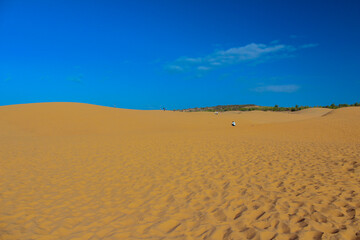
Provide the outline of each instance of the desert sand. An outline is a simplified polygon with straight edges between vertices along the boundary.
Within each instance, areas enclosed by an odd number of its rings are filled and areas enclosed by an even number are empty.
[[[333,110],[327,109],[309,109],[294,113],[264,112],[229,112],[224,114],[128,110],[76,103],[40,103],[0,107],[0,239],[170,239],[360,239],[360,108],[351,107]],[[236,120],[237,127],[231,127],[231,120]]]

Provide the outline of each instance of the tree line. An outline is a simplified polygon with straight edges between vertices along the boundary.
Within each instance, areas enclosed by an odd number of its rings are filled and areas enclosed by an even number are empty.
[[[345,107],[356,106],[360,106],[360,102],[357,102],[353,104],[340,104],[336,105],[334,104],[323,106],[312,106],[314,107],[306,106],[301,106],[297,105],[293,107],[279,107],[279,105],[276,105],[272,107],[259,106],[253,105],[255,104],[239,105],[221,105],[210,107],[191,108],[187,109],[177,110],[175,111],[190,112],[216,112],[237,111],[252,111],[256,110],[265,111],[290,111],[292,112],[315,107],[320,108],[324,108],[335,109]]]

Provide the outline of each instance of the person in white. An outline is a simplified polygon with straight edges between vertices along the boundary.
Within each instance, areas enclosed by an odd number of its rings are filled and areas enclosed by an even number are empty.
[[[232,121],[232,126],[236,126],[236,125],[235,121]]]

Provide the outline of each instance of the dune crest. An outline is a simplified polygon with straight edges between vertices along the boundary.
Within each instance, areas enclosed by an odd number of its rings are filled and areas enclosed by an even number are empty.
[[[193,113],[165,111],[142,111],[121,109],[74,103],[43,103],[6,106],[0,108],[0,239],[271,239],[360,239],[360,108],[354,107],[333,110],[323,109],[309,109],[294,113],[253,112],[235,113]],[[237,124],[236,128],[231,126],[233,119]]]

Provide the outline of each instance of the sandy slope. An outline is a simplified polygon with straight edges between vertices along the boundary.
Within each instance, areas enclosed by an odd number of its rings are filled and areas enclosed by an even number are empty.
[[[332,111],[332,110],[328,109],[318,108],[311,108],[313,109],[308,109],[296,112],[275,112],[267,111],[265,115],[263,111],[239,112],[227,112],[222,114],[234,116],[236,113],[241,115],[237,117],[236,116],[237,120],[241,119],[241,120],[252,123],[266,123],[285,122],[289,122],[303,120],[322,116]]]
[[[0,239],[342,239],[360,239],[360,108],[345,108],[332,111],[321,109],[311,109],[292,114],[266,112],[230,113],[222,114],[124,110],[76,103],[43,103],[0,107]],[[230,127],[231,120],[237,121],[237,127]]]

